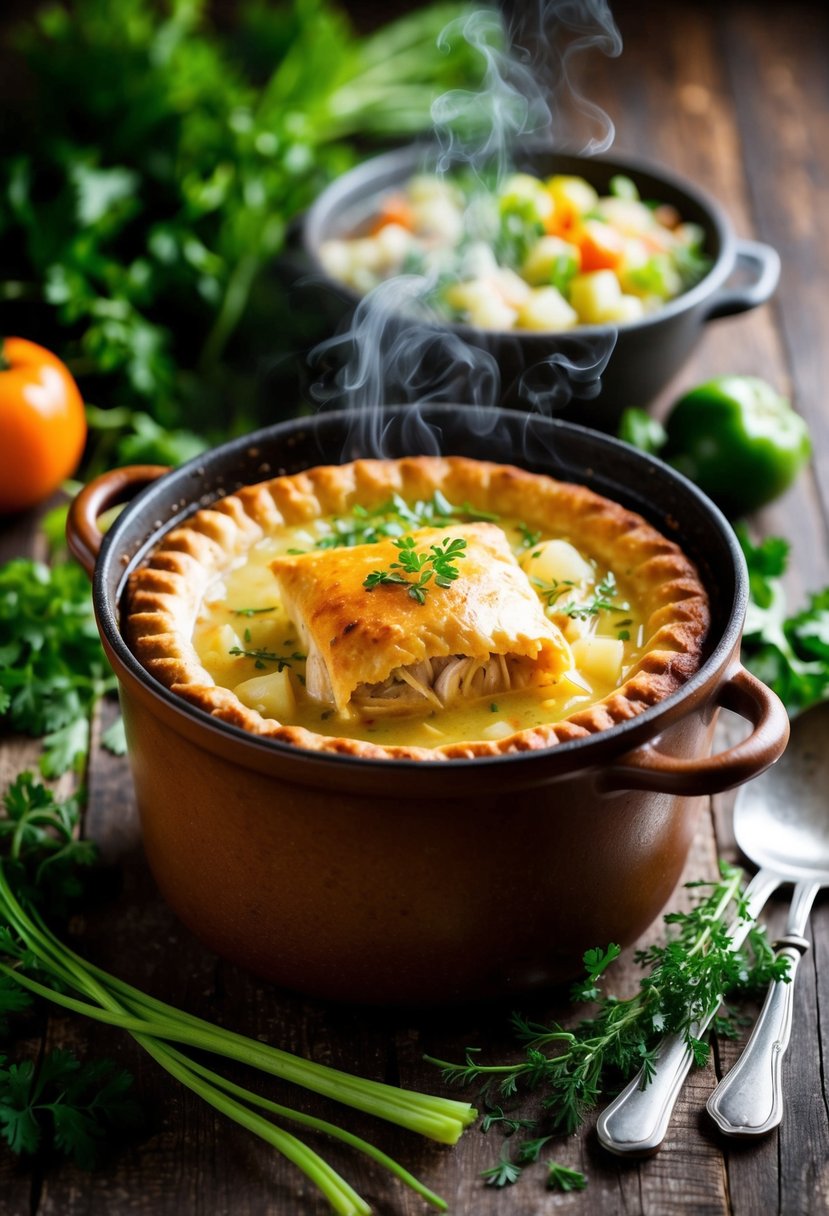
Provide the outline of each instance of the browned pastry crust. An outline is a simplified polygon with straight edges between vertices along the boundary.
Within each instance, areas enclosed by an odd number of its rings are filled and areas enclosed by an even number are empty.
[[[641,712],[676,691],[699,667],[709,623],[709,600],[695,567],[679,548],[638,515],[580,485],[562,482],[514,467],[456,457],[411,457],[393,461],[361,460],[343,466],[324,466],[247,487],[195,513],[185,524],[169,531],[129,581],[123,620],[125,638],[141,663],[166,687],[217,718],[261,736],[313,750],[370,758],[445,759],[490,756],[541,749],[606,729]],[[450,501],[469,503],[481,511],[524,520],[528,526],[565,538],[625,579],[642,607],[647,650],[625,682],[606,698],[555,723],[534,727],[495,741],[456,742],[435,749],[378,745],[356,739],[318,735],[301,727],[282,724],[247,707],[229,690],[216,685],[201,663],[191,641],[194,620],[207,585],[262,536],[282,526],[301,524],[322,516],[348,514],[357,503],[369,508],[385,503],[394,492],[407,501],[428,500],[438,489]]]

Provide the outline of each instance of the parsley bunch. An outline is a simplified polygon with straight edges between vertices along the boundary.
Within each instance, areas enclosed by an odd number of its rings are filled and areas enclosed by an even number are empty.
[[[781,580],[787,567],[790,544],[781,537],[768,537],[755,546],[744,529],[739,527],[738,535],[748,565],[751,598],[743,636],[743,658],[749,668],[761,679],[773,688],[792,712],[829,697],[829,586],[811,595],[807,604],[800,612],[788,615],[785,594]]]
[[[478,82],[484,63],[462,38],[440,53],[435,43],[442,29],[465,10],[452,2],[418,10],[363,38],[355,34],[345,11],[330,0],[249,0],[221,32],[211,25],[206,0],[119,0],[117,21],[108,0],[75,0],[71,6],[40,2],[17,33],[15,44],[30,83],[20,104],[11,107],[0,144],[0,309],[19,310],[21,300],[36,310],[43,341],[70,363],[87,397],[132,409],[170,430],[225,433],[232,411],[238,428],[256,412],[255,364],[305,337],[266,270],[283,248],[289,223],[327,182],[357,160],[356,139],[407,137],[430,126],[432,99],[448,89]]]
[[[0,566],[0,720],[8,729],[43,739],[44,751],[40,766],[44,775],[53,777],[71,768],[82,769],[89,749],[90,716],[101,697],[115,687],[115,679],[104,656],[94,619],[89,582],[84,572],[72,561],[49,566],[20,557]],[[114,732],[108,741],[117,744]]]
[[[484,1099],[514,1100],[523,1090],[539,1093],[543,1116],[553,1132],[573,1133],[604,1095],[614,1092],[618,1077],[627,1078],[642,1068],[647,1078],[659,1039],[665,1032],[683,1034],[699,1065],[707,1059],[709,1044],[694,1037],[691,1029],[720,1005],[722,994],[757,990],[775,979],[786,978],[787,960],[777,960],[762,927],[754,924],[741,950],[731,950],[730,914],[746,919],[741,870],[723,863],[719,882],[687,884],[700,891],[700,899],[690,911],[666,914],[667,940],[637,953],[636,960],[647,970],[635,995],[624,1000],[602,992],[601,981],[606,969],[621,953],[618,945],[590,950],[583,956],[587,976],[572,988],[573,1001],[594,1003],[597,1011],[571,1028],[558,1023],[547,1026],[513,1015],[513,1025],[525,1052],[517,1063],[493,1064],[481,1062],[479,1050],[469,1048],[462,1064],[426,1057],[441,1068],[445,1079],[456,1084],[482,1083]],[[516,1181],[528,1159],[536,1160],[546,1138],[520,1147],[517,1157],[505,1156],[487,1180],[493,1185],[506,1185]],[[727,1009],[713,1022],[716,1033],[733,1036],[738,1015]],[[508,1132],[534,1126],[532,1122],[511,1120],[498,1105],[501,1118]]]

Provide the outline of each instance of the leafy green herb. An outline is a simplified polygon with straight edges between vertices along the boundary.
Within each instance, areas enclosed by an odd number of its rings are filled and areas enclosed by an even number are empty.
[[[508,1136],[521,1129],[531,1128],[535,1126],[535,1120],[514,1117],[506,1113],[501,1105],[489,1107],[481,1121],[481,1131],[485,1133],[496,1125]]]
[[[82,873],[96,861],[97,851],[93,843],[79,838],[81,815],[81,800],[76,795],[57,802],[52,792],[29,772],[22,772],[9,787],[3,798],[4,815],[0,817],[0,857],[4,858],[8,880],[18,895],[50,917],[64,916],[83,890]]]
[[[690,1029],[719,1005],[723,992],[742,992],[764,986],[773,978],[786,978],[787,964],[776,959],[761,926],[753,925],[742,948],[733,952],[727,920],[734,909],[738,918],[746,917],[741,871],[723,863],[718,882],[688,884],[701,892],[691,911],[665,915],[668,940],[637,953],[636,960],[649,971],[635,995],[626,999],[601,994],[598,983],[610,962],[620,953],[617,945],[585,955],[586,979],[574,987],[574,998],[598,1003],[597,1011],[571,1029],[557,1023],[547,1026],[513,1016],[514,1027],[526,1050],[522,1061],[502,1065],[484,1063],[479,1053],[469,1049],[462,1064],[428,1058],[442,1069],[447,1081],[463,1084],[482,1082],[487,1093],[494,1089],[501,1098],[515,1098],[521,1087],[541,1093],[541,1104],[554,1130],[573,1132],[606,1091],[609,1078],[620,1071],[625,1077],[644,1067],[647,1074],[658,1038],[667,1031],[684,1035],[700,1063],[707,1056],[708,1046],[694,1039]]]
[[[552,1138],[551,1134],[533,1139],[526,1140],[520,1145],[518,1153],[518,1162],[522,1165],[532,1164],[538,1161],[541,1151]]]
[[[298,652],[294,652],[289,655],[281,655],[265,648],[242,648],[234,645],[228,652],[231,656],[242,657],[255,660],[254,666],[262,671],[269,664],[276,664],[278,672],[282,672],[285,668],[292,668],[294,662],[306,661],[307,656]]]
[[[505,1155],[504,1154],[496,1165],[481,1172],[481,1176],[485,1181],[487,1186],[501,1188],[514,1184],[521,1175],[521,1167]]]
[[[542,535],[541,531],[531,530],[525,522],[521,521],[516,525],[522,538],[522,548],[529,549],[538,544]]]
[[[795,711],[829,697],[829,587],[811,595],[806,605],[800,612],[788,616],[782,580],[788,562],[789,544],[784,538],[770,537],[754,545],[744,528],[737,527],[737,533],[748,564],[751,596],[743,637],[743,658],[749,668],[775,690],[790,710]]]
[[[252,608],[250,607],[230,610],[234,615],[244,617],[251,617],[276,611],[277,605],[269,605],[264,607]]]
[[[455,565],[456,561],[466,556],[467,543],[465,539],[445,537],[440,543],[430,545],[427,552],[418,554],[414,537],[408,535],[392,542],[398,550],[399,561],[391,563],[387,571],[379,570],[371,572],[362,583],[369,592],[382,585],[407,585],[409,596],[424,605],[428,589],[427,584],[434,578],[435,585],[445,589],[458,578],[460,573]],[[415,576],[415,582],[403,575]]]
[[[497,522],[500,517],[496,514],[478,509],[468,502],[453,506],[438,489],[430,499],[409,504],[398,494],[376,507],[370,509],[356,503],[349,517],[334,519],[331,531],[316,542],[315,548],[326,549],[376,543],[384,539],[398,538],[412,531],[428,527],[440,527],[452,523],[468,521]]]
[[[94,618],[89,581],[83,571],[72,561],[47,565],[19,557],[0,566],[0,718],[7,729],[45,739],[41,768],[44,774],[52,777],[70,768],[82,768],[89,749],[89,718],[99,699],[116,685],[102,650]]]
[[[567,1192],[586,1189],[587,1184],[587,1178],[579,1171],[551,1161],[548,1165],[547,1188],[552,1189],[557,1189]]]
[[[4,137],[0,168],[5,193],[0,213],[0,299],[29,299],[42,310],[41,327],[55,333],[49,345],[72,363],[89,398],[105,397],[149,413],[156,424],[177,433],[177,453],[186,429],[202,432],[239,424],[255,409],[255,384],[225,354],[272,334],[274,299],[262,273],[283,246],[287,225],[327,180],[352,164],[358,152],[351,139],[407,137],[430,126],[433,97],[450,88],[478,83],[484,64],[463,38],[439,54],[435,43],[442,28],[465,11],[453,3],[419,9],[364,39],[355,36],[344,10],[325,0],[240,6],[236,23],[215,33],[200,0],[120,0],[116,22],[104,0],[77,0],[70,6],[37,6],[16,40],[30,87]],[[163,438],[137,434],[136,448]],[[227,418],[227,402],[234,402],[235,419]]]
[[[128,1092],[132,1084],[132,1077],[109,1061],[99,1060],[82,1063],[69,1051],[57,1049],[48,1053],[37,1065],[33,1062],[9,1063],[5,1056],[0,1056],[0,1132],[13,1152],[34,1154],[45,1141],[72,1159],[82,1168],[93,1168],[99,1161],[111,1131],[135,1128],[141,1121],[141,1110]]]
[[[613,572],[609,571],[607,575],[598,583],[591,598],[585,601],[572,601],[560,606],[558,602],[575,584],[570,580],[556,580],[548,581],[533,577],[532,581],[549,607],[555,607],[556,613],[576,620],[585,620],[602,612],[628,612],[631,606],[627,603],[614,603],[610,597],[614,596],[618,590]]]

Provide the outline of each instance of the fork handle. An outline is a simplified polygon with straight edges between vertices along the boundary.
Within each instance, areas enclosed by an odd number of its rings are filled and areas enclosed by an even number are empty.
[[[602,1113],[597,1122],[597,1136],[603,1147],[616,1155],[636,1157],[653,1155],[659,1149],[665,1137],[677,1098],[693,1062],[693,1056],[683,1035],[672,1034],[664,1037],[657,1048],[654,1065],[649,1080],[642,1069],[622,1092]],[[739,948],[770,894],[782,880],[770,870],[761,870],[754,877],[745,892],[746,918],[738,921],[731,929],[731,950]],[[700,1038],[716,1012],[715,1006],[706,1018],[689,1029],[695,1038]]]
[[[789,960],[788,979],[771,982],[762,1011],[746,1047],[735,1065],[720,1082],[708,1099],[707,1110],[721,1131],[732,1136],[760,1136],[779,1125],[783,1117],[782,1062],[790,1040],[795,978],[800,960],[810,945],[803,935],[811,906],[820,887],[819,883],[804,882],[796,886],[785,935],[778,943],[777,957]]]

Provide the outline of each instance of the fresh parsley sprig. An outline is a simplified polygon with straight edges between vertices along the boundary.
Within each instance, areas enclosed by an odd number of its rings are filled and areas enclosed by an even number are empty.
[[[46,1054],[41,1061],[9,1062],[5,1056],[0,1056],[0,1134],[15,1154],[34,1154],[44,1142],[70,1157],[82,1168],[90,1169],[99,1163],[112,1132],[133,1129],[142,1122],[141,1109],[130,1093],[133,1077],[107,1060],[81,1061],[68,1050],[56,1049]]]
[[[742,526],[736,530],[748,564],[750,583],[750,600],[743,637],[743,658],[749,668],[776,691],[789,709],[795,712],[815,702],[829,698],[829,586],[812,594],[802,611],[789,615],[782,581],[788,562],[790,544],[781,537],[768,537],[755,546]]]
[[[115,688],[115,680],[104,655],[95,624],[89,579],[75,562],[57,562],[50,566],[21,557],[0,565],[0,721],[7,729],[43,739],[42,773],[54,777],[70,768],[81,769],[89,752],[90,716],[101,697]]]
[[[465,539],[446,537],[440,542],[430,545],[427,551],[418,553],[414,536],[408,535],[392,542],[398,550],[399,560],[390,564],[389,569],[370,572],[362,584],[369,592],[382,585],[408,585],[408,595],[420,604],[424,604],[428,590],[427,584],[433,579],[435,585],[441,588],[448,588],[461,574],[454,563],[466,555],[467,543]]]
[[[436,490],[430,498],[409,504],[397,493],[377,507],[367,508],[359,503],[354,505],[349,516],[333,519],[330,531],[316,541],[315,548],[326,549],[376,543],[384,539],[399,538],[412,531],[427,527],[441,527],[452,523],[469,522],[497,522],[500,518],[497,514],[485,511],[468,502],[458,505],[450,503],[440,490]]]

